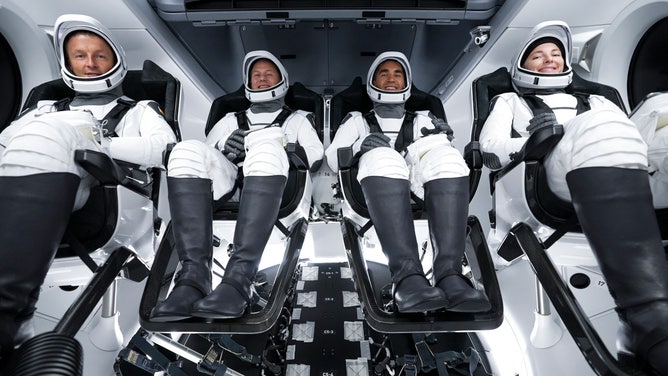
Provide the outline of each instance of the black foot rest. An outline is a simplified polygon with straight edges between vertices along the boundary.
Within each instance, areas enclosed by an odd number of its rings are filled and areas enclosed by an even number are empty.
[[[641,371],[629,368],[621,364],[612,356],[578,303],[576,299],[555,268],[548,256],[543,246],[535,236],[531,228],[524,223],[519,223],[511,229],[509,235],[514,236],[521,249],[525,253],[537,276],[542,286],[567,329],[585,358],[597,375],[645,375]]]
[[[301,248],[303,244],[308,225],[306,219],[301,218],[291,228],[283,260],[277,272],[276,278],[267,303],[261,310],[233,319],[214,319],[192,318],[180,321],[170,322],[159,322],[151,321],[150,312],[156,304],[159,298],[163,300],[167,293],[178,264],[178,258],[174,249],[174,243],[170,222],[155,258],[151,272],[147,281],[140,305],[140,324],[146,330],[156,332],[220,333],[237,334],[249,334],[262,333],[272,328],[280,316],[286,298],[290,295]]]
[[[343,219],[342,224],[347,255],[367,322],[372,329],[382,333],[426,333],[491,330],[499,327],[503,320],[503,305],[499,285],[481,225],[476,217],[472,216],[468,219],[469,234],[479,266],[484,288],[491,304],[491,308],[488,312],[474,313],[464,313],[448,312],[444,310],[425,313],[416,313],[404,314],[383,309],[376,299],[376,295],[362,252],[361,243],[353,222],[346,218]]]

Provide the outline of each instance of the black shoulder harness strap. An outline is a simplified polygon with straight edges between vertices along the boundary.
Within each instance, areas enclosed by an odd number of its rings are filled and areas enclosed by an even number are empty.
[[[542,113],[553,113],[553,109],[546,105],[542,99],[533,93],[527,93],[529,94],[520,95],[525,101],[532,112],[533,116],[536,116]],[[577,102],[576,107],[577,115],[578,115],[591,109],[589,101],[589,94],[583,93],[569,93],[576,97]],[[511,136],[514,137],[520,137],[519,133],[517,133],[513,128]]]
[[[269,126],[276,126],[281,127],[287,118],[292,114],[292,110],[286,106],[284,106],[281,112],[277,116],[274,120]],[[234,113],[237,119],[238,128],[244,130],[249,130],[249,126],[247,116],[245,110]]]
[[[413,142],[413,124],[416,114],[415,112],[406,110],[403,121],[395,143],[395,150],[402,152]],[[380,126],[373,110],[371,110],[363,115],[370,128],[370,133],[383,133],[382,129]]]
[[[53,104],[57,112],[61,111],[70,110],[69,105],[73,99],[68,97],[69,98],[64,98],[57,101]]]
[[[102,120],[102,125],[105,132],[106,136],[111,137],[117,136],[115,129],[120,121],[127,112],[137,104],[136,101],[119,98],[115,107],[110,110],[107,114]]]
[[[118,97],[116,106],[110,110],[101,122],[107,136],[117,136],[115,129],[120,121],[127,112],[137,104],[137,102],[132,100],[128,100]],[[63,98],[63,99],[56,101],[53,105],[57,111],[65,111],[70,110],[70,104],[73,98]]]
[[[543,100],[534,94],[529,94],[521,96],[528,105],[532,112],[534,116],[543,113],[553,113],[553,111],[550,107],[545,104]],[[589,95],[581,93],[571,93],[577,100],[576,110],[578,115],[591,109],[589,101]]]

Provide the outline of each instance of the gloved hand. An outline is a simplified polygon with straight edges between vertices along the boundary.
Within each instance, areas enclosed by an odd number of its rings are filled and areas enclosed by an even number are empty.
[[[369,134],[364,138],[360,147],[360,155],[361,155],[375,148],[380,147],[391,147],[389,143],[390,138],[382,133],[375,132]]]
[[[437,118],[433,118],[431,123],[435,126],[432,130],[425,127],[421,128],[421,133],[425,136],[436,134],[446,134],[450,142],[454,139],[454,133],[452,129],[443,119]]]
[[[235,129],[230,135],[225,142],[224,147],[222,151],[226,158],[231,161],[234,162],[241,160],[245,157],[244,141],[246,133],[243,129]]]
[[[558,125],[557,119],[554,114],[550,112],[540,113],[542,114],[537,115],[530,120],[529,125],[527,129],[530,135],[541,129],[546,128],[550,128]]]

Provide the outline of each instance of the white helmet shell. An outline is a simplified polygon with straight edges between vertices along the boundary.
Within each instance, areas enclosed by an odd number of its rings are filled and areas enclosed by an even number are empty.
[[[286,95],[289,87],[289,81],[287,72],[282,64],[274,55],[267,51],[263,50],[255,50],[247,53],[244,59],[242,68],[244,85],[246,98],[252,103],[257,103],[270,101],[282,98]],[[281,76],[281,81],[271,88],[256,90],[251,89],[250,84],[251,77],[250,74],[250,70],[255,62],[261,59],[266,59],[272,62],[277,68]]]
[[[407,57],[403,53],[396,51],[388,51],[380,54],[370,66],[367,76],[367,92],[370,98],[373,102],[390,104],[395,103],[405,103],[411,95],[412,75],[410,64]],[[377,69],[381,64],[388,60],[393,60],[397,62],[403,67],[405,75],[406,86],[403,90],[388,92],[374,86],[373,83],[374,76]]]
[[[54,45],[61,70],[61,75],[65,83],[71,88],[77,92],[86,93],[99,93],[108,91],[120,85],[122,82],[127,72],[126,58],[123,50],[119,43],[115,40],[109,30],[97,20],[91,17],[85,15],[71,14],[66,14],[59,17],[56,21],[54,28]],[[69,34],[81,30],[92,32],[99,36],[107,42],[115,55],[116,62],[112,68],[104,74],[96,77],[80,77],[71,72],[66,60],[67,53],[64,44]]]
[[[572,39],[569,26],[564,21],[547,21],[539,24],[533,29],[527,41],[517,55],[515,60],[511,68],[511,73],[512,79],[515,85],[522,88],[541,89],[554,89],[563,88],[567,86],[571,83],[573,74],[570,62],[572,50]],[[537,47],[533,44],[542,38],[553,38],[560,42],[563,49],[564,68],[563,72],[555,74],[543,74],[527,70],[521,66],[525,56],[532,51],[528,50]]]

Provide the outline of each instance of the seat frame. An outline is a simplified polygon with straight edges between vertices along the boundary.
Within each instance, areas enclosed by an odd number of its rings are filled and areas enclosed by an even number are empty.
[[[310,172],[304,161],[300,161],[295,152],[296,144],[287,144],[286,149],[291,166],[278,215],[283,224],[290,224],[303,215],[308,215],[308,208],[301,207],[305,195],[311,196]],[[324,104],[320,95],[306,88],[301,83],[297,82],[289,87],[285,99],[285,105],[294,110],[302,110],[310,112],[314,115],[316,132],[321,136],[324,112]],[[249,108],[251,103],[245,96],[245,89],[243,85],[235,91],[219,97],[212,102],[205,127],[205,135],[207,135],[219,120],[229,113],[243,111]],[[218,220],[229,219],[235,219],[238,212],[238,201],[229,200],[241,186],[237,186],[233,191],[223,197],[215,206],[214,219]],[[302,211],[297,215],[291,215],[299,209]],[[282,232],[286,232],[284,227]]]
[[[287,299],[292,297],[294,280],[298,265],[299,252],[303,244],[307,228],[310,205],[311,189],[310,173],[305,162],[296,157],[295,144],[287,144],[286,149],[291,165],[278,216],[276,226],[287,239],[285,251],[266,304],[259,309],[239,318],[206,320],[199,318],[192,318],[176,322],[158,322],[151,320],[150,314],[159,299],[167,296],[179,261],[174,249],[173,230],[170,223],[167,233],[160,245],[140,303],[140,323],[144,329],[157,332],[219,333],[242,334],[264,333],[274,326]],[[324,105],[321,96],[298,83],[290,86],[285,98],[285,104],[294,110],[298,109],[314,113],[316,129],[321,129]],[[226,113],[245,111],[251,104],[246,98],[243,85],[238,90],[220,97],[213,101],[205,128],[206,135]],[[239,201],[229,200],[231,193],[222,199],[223,203],[215,203],[213,218],[214,222],[237,220]],[[214,247],[219,245],[217,237],[214,241]]]
[[[578,230],[577,224],[573,222],[575,212],[571,204],[558,198],[547,186],[546,177],[542,160],[563,136],[563,127],[559,126],[553,128],[548,128],[533,134],[512,162],[503,168],[490,174],[490,194],[494,195],[496,183],[522,163],[526,166],[524,182],[525,190],[525,198],[532,215],[541,223],[554,229],[567,225],[570,230]],[[479,142],[480,133],[489,114],[489,104],[495,96],[507,92],[515,91],[509,72],[506,68],[502,67],[491,73],[481,76],[472,83],[473,107],[473,124],[471,132],[471,141],[466,145],[464,157],[472,172],[472,194],[476,191],[482,172],[483,160]],[[572,83],[566,88],[566,92],[601,95],[616,104],[620,109],[626,113],[626,108],[619,92],[613,87],[586,80],[574,72]],[[490,223],[494,229],[496,225],[496,214],[493,208],[490,214]]]
[[[146,173],[147,181],[142,183],[128,177],[131,167],[121,164],[101,151],[75,150],[75,161],[99,181],[101,185],[93,190],[93,195],[99,195],[102,205],[92,207],[102,209],[105,214],[99,230],[80,240],[81,251],[88,252],[94,262],[92,266],[80,253],[83,263],[71,252],[58,252],[45,281],[44,285],[86,285],[82,293],[75,299],[56,325],[53,332],[74,337],[104,296],[101,311],[109,315],[109,319],[117,319],[118,315],[114,311],[117,278],[121,277],[139,282],[146,278],[149,272],[147,264],[151,262],[154,254],[153,239],[156,235],[156,217],[148,218],[146,235],[139,235],[136,228],[133,232],[118,233],[120,228],[121,206],[127,203],[132,207],[126,210],[156,210],[157,200],[159,193],[161,170],[155,168]],[[147,99],[156,101],[164,111],[164,116],[179,139],[177,116],[180,91],[180,84],[178,80],[151,61],[146,59],[141,70],[129,70],[123,82],[123,93],[137,101]],[[59,100],[76,94],[60,79],[40,84],[31,90],[26,100],[24,110],[34,106],[41,100]],[[77,238],[77,225],[73,225],[71,220],[69,228]],[[67,269],[67,273],[56,273],[60,266]],[[137,252],[134,242],[139,242],[138,246],[145,249]],[[102,337],[116,336],[109,333],[101,333]],[[109,327],[101,324],[100,331]],[[72,274],[81,275],[73,278]],[[141,203],[147,203],[145,208]]]
[[[468,217],[468,235],[469,240],[467,256],[476,265],[478,273],[492,306],[488,312],[469,314],[459,314],[445,311],[431,312],[424,314],[402,314],[384,309],[369,273],[362,245],[364,235],[373,225],[371,221],[361,188],[357,180],[357,166],[350,147],[338,149],[339,171],[339,186],[340,194],[343,199],[342,212],[342,228],[348,261],[358,282],[356,286],[365,312],[365,317],[370,327],[379,332],[388,333],[427,332],[450,332],[494,329],[500,326],[503,320],[503,305],[499,287],[480,224],[476,217]],[[332,97],[332,124],[339,125],[343,116],[352,111],[368,112],[373,107],[360,77],[356,77],[350,87]],[[445,113],[441,100],[412,86],[411,95],[406,104],[406,109],[412,111],[429,110],[435,115],[445,120]],[[422,201],[413,196],[412,206],[414,220],[423,218]]]
[[[555,308],[562,321],[588,363],[597,374],[616,375],[634,374],[643,375],[641,371],[629,368],[619,363],[610,353],[572,292],[554,265],[554,258],[559,256],[553,253],[549,257],[547,252],[566,232],[581,232],[574,209],[571,204],[556,197],[547,185],[543,160],[563,136],[563,126],[544,129],[531,135],[518,155],[511,163],[500,170],[490,173],[490,194],[494,196],[500,194],[498,184],[503,177],[523,180],[525,203],[532,217],[524,222],[514,223],[497,249],[499,255],[509,263],[525,255],[531,265],[538,283],[537,295],[537,314],[545,316],[550,316],[549,308],[541,307],[540,301],[547,297]],[[466,148],[465,158],[476,178],[476,188],[483,169],[479,140],[480,133],[489,113],[489,104],[493,97],[502,93],[514,91],[510,75],[505,67],[474,80],[472,87],[474,115],[470,142]],[[565,91],[601,95],[618,105],[626,114],[626,109],[618,91],[613,87],[585,80],[574,72],[572,84],[567,87]],[[552,233],[541,240],[534,229],[536,225],[555,229]],[[492,229],[503,230],[498,228],[496,207],[491,209],[490,218]]]

